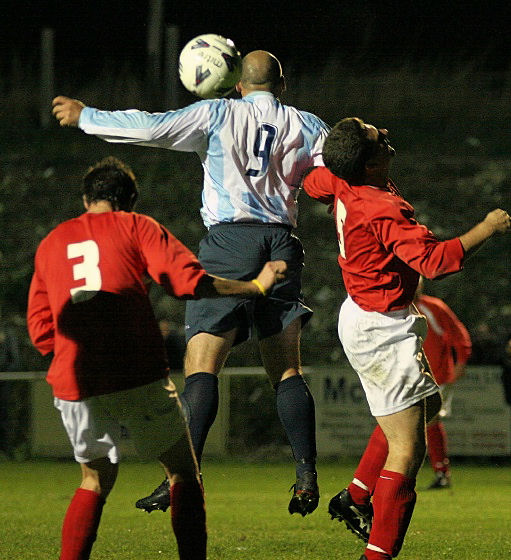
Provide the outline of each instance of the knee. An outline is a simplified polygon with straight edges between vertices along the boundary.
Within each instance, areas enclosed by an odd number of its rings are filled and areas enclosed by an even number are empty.
[[[298,368],[288,368],[283,372],[280,370],[272,372],[267,370],[267,374],[274,389],[276,390],[280,383],[287,380],[294,378],[301,380],[304,380]]]
[[[118,470],[118,465],[110,463],[110,462],[106,457],[86,464],[81,464],[82,476],[82,481],[80,487],[84,489],[90,490],[100,495],[105,499],[107,497],[116,481]]]
[[[404,440],[397,442],[389,442],[389,448],[388,455],[397,458],[402,461],[410,464],[417,460],[422,460],[426,451],[426,444],[424,438],[419,437],[415,439]]]
[[[102,485],[99,478],[97,476],[87,475],[82,476],[81,488],[92,491],[98,494],[103,495],[105,490],[102,490]]]

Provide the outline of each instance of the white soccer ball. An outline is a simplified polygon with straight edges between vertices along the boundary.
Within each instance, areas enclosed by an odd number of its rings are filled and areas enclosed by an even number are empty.
[[[218,98],[229,94],[240,79],[241,71],[241,57],[232,40],[228,39],[216,34],[204,34],[196,37],[187,43],[180,53],[179,62],[179,76],[182,83],[187,90],[204,99]]]

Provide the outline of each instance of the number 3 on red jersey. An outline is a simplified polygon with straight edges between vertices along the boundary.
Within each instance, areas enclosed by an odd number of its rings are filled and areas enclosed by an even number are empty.
[[[344,237],[343,228],[346,220],[347,212],[345,207],[341,200],[337,198],[336,205],[336,217],[335,215],[336,223],[336,227],[338,235],[339,250],[342,258],[346,258],[344,241]]]
[[[73,277],[75,281],[83,280],[86,282],[77,287],[70,289],[71,296],[80,291],[100,291],[102,282],[101,273],[99,267],[99,248],[95,241],[91,240],[87,240],[79,243],[72,243],[67,246],[67,256],[69,260],[81,257],[82,260],[73,265]]]

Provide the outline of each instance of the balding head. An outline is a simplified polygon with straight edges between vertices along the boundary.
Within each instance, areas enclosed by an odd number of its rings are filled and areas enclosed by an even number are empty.
[[[241,79],[236,89],[244,96],[252,91],[268,91],[274,93],[277,97],[285,88],[285,83],[281,65],[277,58],[269,52],[261,50],[257,50],[249,53],[243,58]]]

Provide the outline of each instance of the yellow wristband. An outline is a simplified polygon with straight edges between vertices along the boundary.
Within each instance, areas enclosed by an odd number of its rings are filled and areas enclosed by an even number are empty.
[[[251,282],[256,285],[256,286],[262,295],[266,297],[267,293],[260,281],[259,281],[256,279],[252,279]]]

